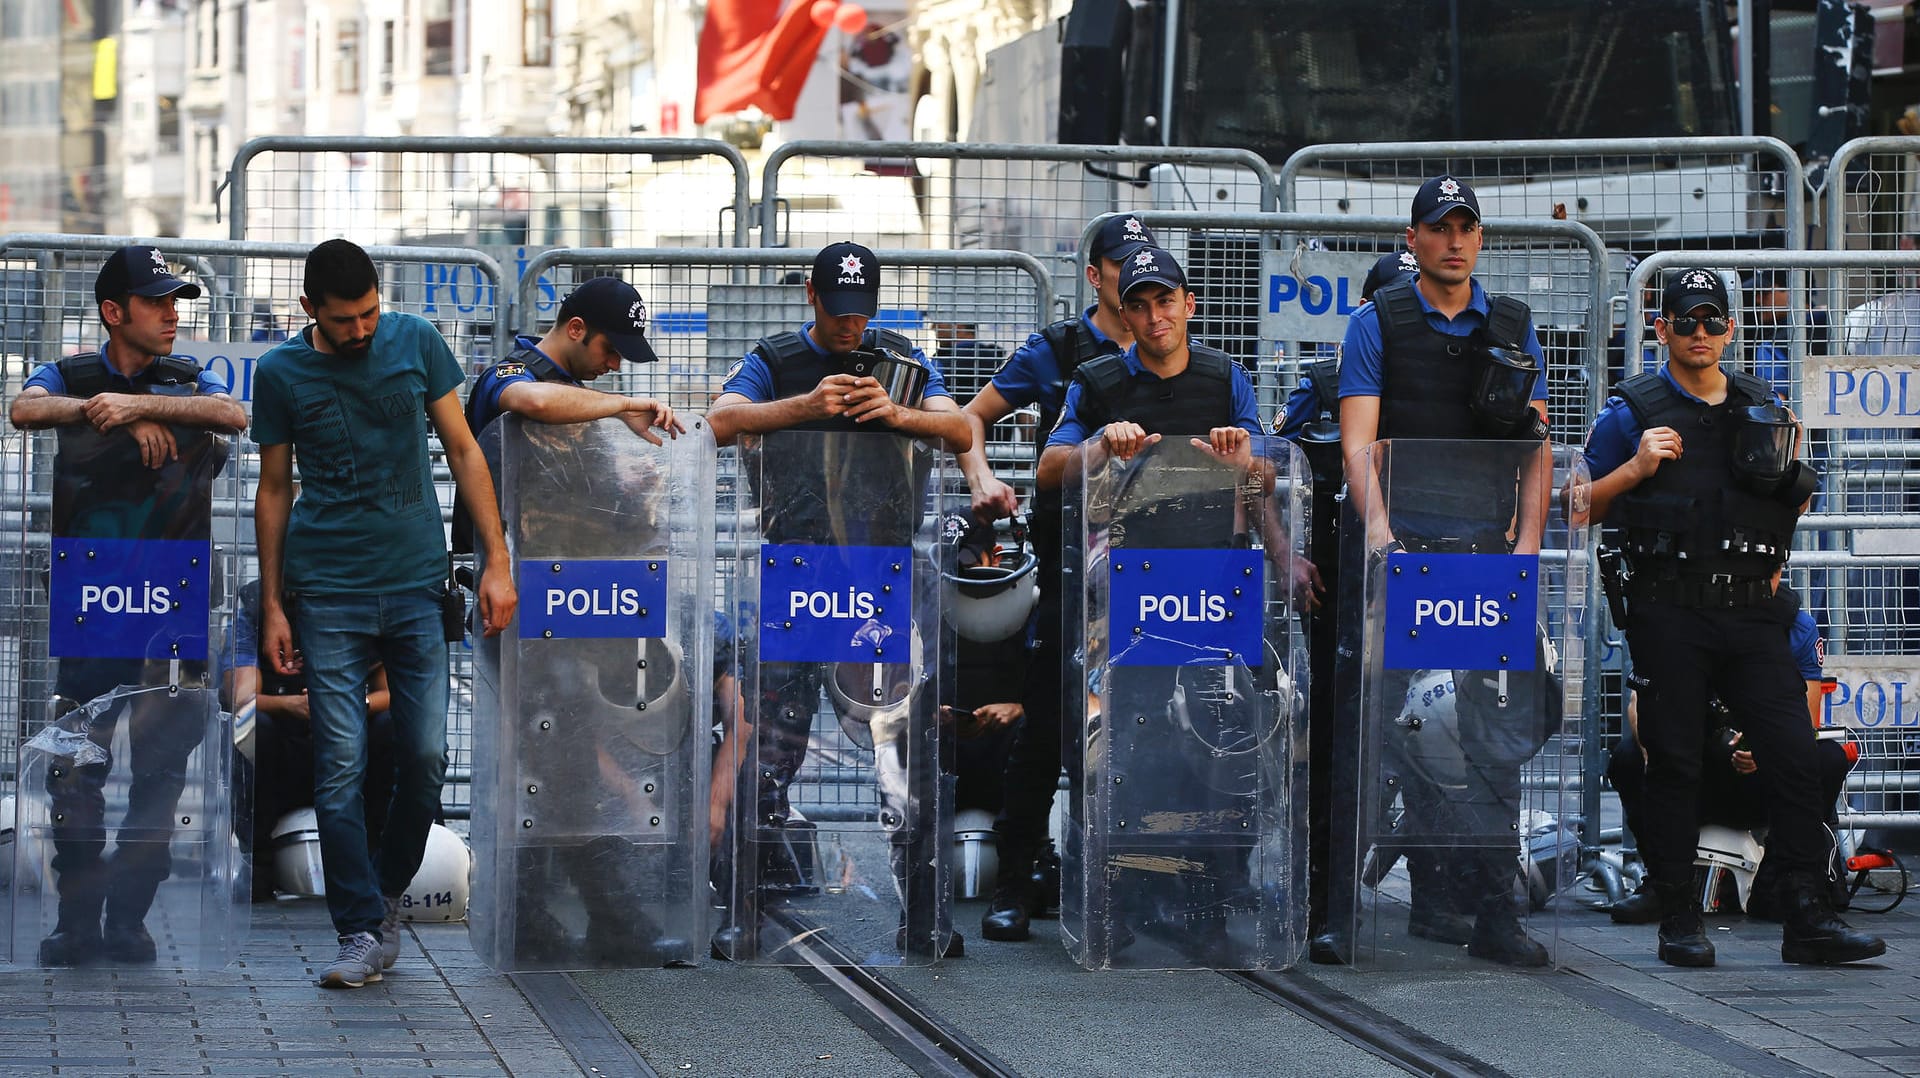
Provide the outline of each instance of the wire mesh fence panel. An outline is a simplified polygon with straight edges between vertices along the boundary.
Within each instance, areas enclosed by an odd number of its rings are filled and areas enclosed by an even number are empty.
[[[162,249],[175,273],[203,289],[200,298],[179,300],[175,354],[194,359],[224,379],[242,405],[251,411],[254,371],[261,355],[308,324],[301,303],[307,245],[172,239]],[[131,239],[95,236],[17,235],[0,240],[0,271],[8,275],[0,337],[9,401],[26,375],[43,363],[105,346],[93,285],[104,259]],[[460,249],[369,247],[379,275],[382,309],[417,314],[435,325],[465,369],[484,367],[496,352],[497,307],[504,300],[500,268],[484,253]],[[251,512],[259,462],[257,447],[244,436],[217,482],[212,537],[221,574],[243,582],[258,576]],[[455,648],[449,721],[450,765],[445,801],[449,816],[464,816],[471,762],[470,650]],[[11,668],[17,677],[0,690],[0,703],[11,692],[19,707],[0,712],[31,723],[31,710],[52,695],[51,667],[16,658]],[[10,492],[0,514],[17,513],[16,503],[36,504],[51,497],[51,452],[30,457],[21,488]],[[46,595],[25,582],[20,589],[19,624],[45,626]],[[436,491],[443,515],[450,512],[455,490],[436,439],[431,445]],[[235,595],[220,596],[219,613],[230,621]],[[0,640],[0,669],[6,669],[8,645]]]
[[[1911,249],[1914,238],[1920,235],[1920,138],[1905,136],[1878,136],[1852,140],[1839,148],[1821,176],[1817,202],[1823,211],[1824,247],[1836,251]]]
[[[551,246],[729,246],[747,242],[747,164],[737,150],[722,141],[688,139],[282,137],[259,138],[241,146],[229,176],[230,229],[235,239],[309,242],[342,234],[377,243],[475,246],[495,253],[505,266]]]
[[[1057,295],[1069,296],[1080,273],[1078,237],[1089,220],[1105,212],[1155,209],[1260,212],[1274,208],[1273,175],[1265,162],[1249,151],[1166,147],[1035,146],[797,141],[776,149],[764,166],[760,204],[762,245],[811,248],[848,238],[877,247],[1017,250],[1039,257],[1049,268]]]
[[[1644,306],[1657,306],[1657,288],[1666,273],[1696,266],[1720,273],[1734,300],[1736,366],[1769,381],[1807,426],[1803,455],[1821,471],[1821,486],[1799,528],[1786,576],[1822,630],[1827,673],[1835,682],[1822,707],[1825,724],[1846,729],[1862,755],[1849,781],[1843,820],[1850,826],[1920,826],[1920,710],[1910,689],[1920,665],[1920,371],[1920,294],[1909,284],[1920,271],[1920,251],[1851,250],[1828,252],[1670,252],[1651,257],[1634,270],[1627,294],[1648,293]],[[1625,344],[1646,370],[1664,359],[1650,329],[1635,329]]]

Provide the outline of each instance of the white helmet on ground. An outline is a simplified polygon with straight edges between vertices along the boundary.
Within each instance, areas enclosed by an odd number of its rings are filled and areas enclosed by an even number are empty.
[[[459,836],[443,825],[435,824],[430,828],[420,868],[400,898],[400,918],[405,921],[422,922],[460,922],[466,918],[470,887],[469,874],[472,858],[468,846]]]
[[[276,890],[289,895],[312,897],[324,896],[325,890],[320,844],[315,811],[311,806],[292,810],[280,818],[273,828],[270,841],[274,884]],[[255,872],[263,870],[256,850]]]

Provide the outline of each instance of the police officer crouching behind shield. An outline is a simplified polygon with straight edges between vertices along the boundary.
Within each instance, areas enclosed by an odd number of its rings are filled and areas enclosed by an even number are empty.
[[[887,433],[942,443],[950,452],[963,453],[972,445],[972,426],[949,395],[938,368],[905,335],[868,325],[877,313],[881,264],[870,248],[842,241],[822,248],[804,285],[816,318],[799,329],[764,338],[735,366],[707,418],[718,445],[729,445],[740,435],[794,431]],[[762,663],[760,700],[748,701],[757,749],[741,770],[758,769],[751,777],[757,805],[735,805],[734,826],[757,836],[737,846],[771,854],[783,845],[772,836],[792,817],[787,793],[803,761],[822,686],[822,669],[816,663]],[[786,447],[768,447],[759,491],[763,532],[768,542],[847,544],[855,530],[866,543],[901,546],[911,541],[922,511],[921,491],[898,490],[871,518],[852,519],[867,509],[824,504],[832,463],[807,452],[781,452]],[[912,805],[882,804],[882,818],[895,820],[892,855],[896,885],[919,896],[932,882],[907,871],[908,847],[930,841],[931,822]],[[868,371],[884,349],[921,365],[927,377],[917,403],[895,401]],[[735,925],[716,938],[715,953],[726,958],[736,942],[722,937],[757,918],[748,881],[764,877],[763,884],[798,866],[737,866]],[[932,946],[917,924],[900,929],[902,949]],[[957,957],[964,943],[956,931],[940,949],[945,957]],[[842,461],[839,467],[859,474],[860,461]],[[924,776],[909,778],[909,791],[924,785]],[[874,472],[890,479],[899,473],[877,466]],[[908,761],[917,771],[924,761]]]
[[[1438,553],[1538,553],[1544,533],[1551,465],[1546,453],[1545,362],[1526,304],[1489,294],[1471,277],[1483,242],[1477,198],[1469,185],[1449,175],[1427,179],[1413,198],[1406,242],[1418,265],[1418,277],[1384,286],[1351,318],[1341,352],[1341,439],[1350,491],[1363,515],[1368,557],[1399,549]],[[1543,742],[1550,715],[1532,677],[1507,696],[1496,695],[1480,672],[1457,671],[1460,740],[1469,782],[1456,791],[1403,776],[1404,835],[1425,835],[1433,852],[1409,863],[1414,885],[1409,934],[1454,944],[1451,913],[1474,911],[1468,953],[1503,965],[1541,966],[1550,960],[1546,949],[1527,935],[1513,911],[1514,835],[1520,804],[1520,767]],[[1391,456],[1386,485],[1366,449],[1376,440],[1455,439],[1455,451],[1439,458],[1409,444]],[[1412,671],[1388,670],[1373,697],[1385,708],[1398,710]],[[1338,930],[1312,947],[1315,960],[1339,960],[1347,942]],[[1358,623],[1366,613],[1359,592],[1350,592],[1341,615]],[[1382,486],[1389,488],[1393,503],[1382,506]]]
[[[1818,485],[1817,472],[1797,458],[1798,424],[1763,380],[1719,365],[1736,328],[1724,283],[1710,270],[1689,267],[1668,277],[1655,330],[1669,358],[1663,368],[1622,381],[1595,422],[1585,450],[1592,482],[1591,515],[1607,524],[1624,549],[1603,554],[1603,572],[1616,622],[1627,636],[1638,697],[1639,734],[1648,754],[1641,848],[1662,912],[1657,956],[1673,966],[1712,966],[1716,957],[1690,884],[1698,836],[1698,795],[1709,698],[1715,694],[1740,719],[1755,761],[1772,784],[1767,859],[1783,869],[1783,961],[1830,965],[1884,954],[1883,940],[1851,929],[1834,911],[1826,882],[1833,838],[1824,827],[1814,736],[1790,645],[1791,606],[1774,600],[1774,575],[1787,559],[1797,521]]]

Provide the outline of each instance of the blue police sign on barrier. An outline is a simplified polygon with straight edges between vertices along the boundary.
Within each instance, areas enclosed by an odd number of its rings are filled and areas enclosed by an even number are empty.
[[[520,563],[522,639],[604,639],[659,638],[666,636],[667,612],[667,559],[523,559]]]
[[[1253,550],[1132,549],[1112,551],[1109,582],[1113,666],[1258,665],[1262,659],[1263,568],[1261,552]]]
[[[1540,560],[1535,555],[1441,554],[1396,553],[1388,557],[1385,581],[1384,669],[1534,670]]]
[[[907,663],[911,661],[912,550],[908,547],[824,546],[801,544],[766,544],[761,547],[761,659],[772,662],[816,662]]]
[[[157,540],[57,538],[53,539],[49,605],[49,650],[55,657],[206,660],[208,650],[211,544],[202,540]]]

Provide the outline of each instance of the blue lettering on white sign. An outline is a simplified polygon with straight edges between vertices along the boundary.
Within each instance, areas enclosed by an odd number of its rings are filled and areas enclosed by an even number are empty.
[[[211,543],[205,540],[53,539],[49,603],[49,651],[55,657],[72,657],[204,661],[207,657],[210,608]]]
[[[1264,571],[1261,552],[1253,550],[1115,549],[1110,554],[1109,584],[1113,666],[1258,665],[1262,662]]]
[[[1268,313],[1279,313],[1284,305],[1297,302],[1308,315],[1323,315],[1331,311],[1344,316],[1358,309],[1359,304],[1351,300],[1349,296],[1358,296],[1349,278],[1343,276],[1331,279],[1318,274],[1308,275],[1304,290],[1300,280],[1292,275],[1276,274],[1270,277],[1268,292]]]
[[[760,657],[765,662],[820,662],[911,663],[912,550],[908,547],[822,546],[799,544],[765,544],[761,548],[760,619]]]
[[[1830,416],[1842,415],[1841,405],[1851,398],[1859,413],[1875,419],[1890,415],[1905,418],[1920,418],[1920,382],[1912,379],[1913,371],[1869,368],[1862,370],[1832,369],[1827,372],[1824,414]]]
[[[628,639],[665,637],[667,622],[667,561],[666,557],[626,559],[524,559],[519,563],[520,639]]]
[[[1449,554],[1390,554],[1385,565],[1385,610],[1384,669],[1531,670],[1535,669],[1535,634],[1538,606],[1539,556],[1533,555]]]

